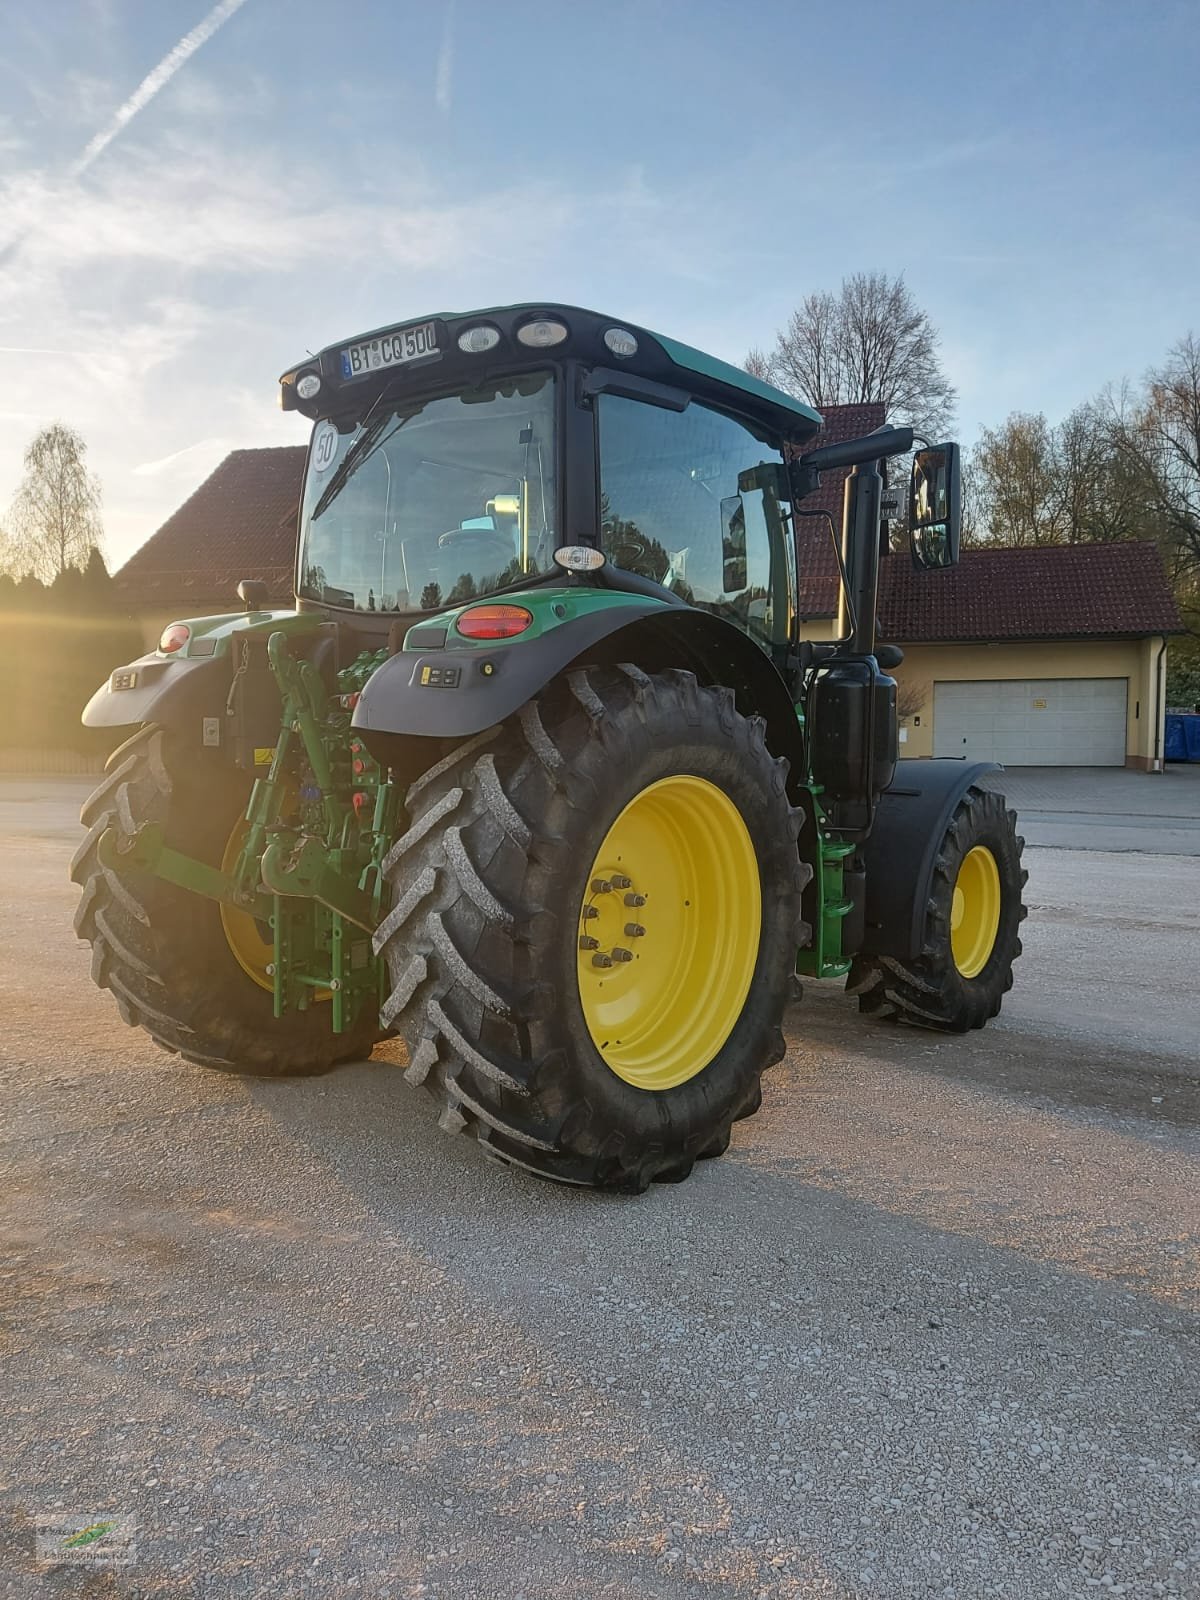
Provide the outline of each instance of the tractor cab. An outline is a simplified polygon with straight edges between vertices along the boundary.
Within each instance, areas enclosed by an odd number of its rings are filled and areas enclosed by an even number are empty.
[[[771,548],[778,512],[764,489],[741,491],[738,477],[765,463],[776,466],[820,429],[820,414],[742,372],[676,342],[575,307],[519,306],[427,320],[334,345],[281,379],[282,404],[314,420],[301,513],[297,590],[300,604],[361,613],[416,614],[438,610],[536,582],[562,581],[554,550],[570,545],[599,551],[612,566],[767,635],[787,618],[773,615],[789,587],[786,570],[771,576]]]
[[[823,450],[806,450],[822,425],[819,412],[737,368],[668,338],[574,306],[521,305],[425,319],[363,335],[328,348],[281,378],[281,403],[314,421],[301,510],[297,579],[298,605],[354,614],[358,623],[437,612],[527,586],[562,583],[556,549],[595,550],[610,571],[597,584],[646,586],[731,622],[780,660],[794,641],[794,543],[790,507],[819,484],[820,470],[876,460],[912,444],[903,429]],[[957,459],[953,445],[917,455],[910,502],[914,562],[925,567],[949,564],[957,555]],[[856,547],[843,553],[847,583],[874,561]],[[863,627],[846,645],[867,643]]]

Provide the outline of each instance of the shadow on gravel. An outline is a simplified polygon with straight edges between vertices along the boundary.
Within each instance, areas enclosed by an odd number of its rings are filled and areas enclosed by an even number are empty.
[[[764,1110],[735,1131],[735,1142],[725,1160],[701,1164],[686,1185],[656,1186],[644,1197],[609,1196],[558,1187],[492,1166],[471,1142],[443,1135],[432,1110],[387,1063],[348,1069],[315,1104],[310,1090],[296,1095],[275,1084],[256,1087],[254,1095],[289,1137],[332,1166],[384,1229],[417,1236],[443,1266],[468,1280],[484,1261],[486,1274],[540,1295],[550,1261],[555,1273],[583,1271],[615,1239],[675,1262],[659,1231],[664,1214],[689,1218],[689,1259],[702,1240],[697,1265],[719,1246],[724,1217],[744,1250],[761,1225],[788,1252],[812,1231],[812,1209],[852,1208],[854,1235],[867,1232],[880,1250],[911,1250],[914,1229],[940,1254],[964,1245],[1011,1256],[1000,1272],[1062,1270],[1098,1285],[1138,1290],[1178,1309],[1200,1301],[1195,1265],[1200,1238],[1195,1161],[1130,1130],[1082,1125],[1039,1096],[1022,1108],[1002,1092],[970,1093],[928,1055],[889,1059],[822,1045],[812,1035],[767,1077]],[[969,1088],[992,1090],[976,1076]]]
[[[1147,1124],[1193,1130],[1200,1125],[1200,1081],[1193,1066],[1179,1059],[1124,1053],[1102,1059],[1093,1048],[1066,1040],[1049,1040],[1042,1034],[1023,1034],[1017,1026],[991,1026],[968,1035],[944,1035],[899,1023],[879,1022],[859,1017],[854,999],[832,984],[807,983],[803,1005],[792,1009],[784,1026],[790,1038],[811,1047],[821,1044],[870,1054],[871,1059],[900,1068],[916,1066],[923,1072],[974,1087],[1024,1098],[1066,1110],[1099,1111],[1144,1119]]]

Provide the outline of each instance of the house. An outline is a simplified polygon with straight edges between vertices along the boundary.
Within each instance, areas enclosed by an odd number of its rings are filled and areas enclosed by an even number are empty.
[[[880,640],[901,646],[905,659],[895,671],[902,714],[901,755],[992,759],[1009,766],[1125,766],[1146,771],[1162,770],[1165,704],[1165,662],[1168,637],[1184,631],[1157,547],[1147,541],[1029,548],[985,548],[965,551],[958,566],[942,571],[917,572],[905,551],[882,556],[878,615]],[[839,591],[837,559],[826,521],[807,516],[797,524],[801,635],[822,640],[834,637]],[[857,436],[883,424],[882,406],[828,408],[819,444]],[[840,534],[843,473],[824,476],[819,494],[803,501],[802,510],[829,511]]]
[[[995,759],[1007,765],[1108,765],[1161,771],[1167,638],[1182,629],[1158,551],[1151,543],[1116,544],[966,551],[957,568],[917,573],[905,553],[886,553],[881,560],[880,638],[902,646],[905,660],[896,670],[900,696],[902,755]],[[297,514],[306,449],[300,446],[234,451],[115,576],[150,648],[166,623],[176,618],[235,609],[237,582],[247,576],[266,580],[272,604],[291,602]],[[838,598],[838,567],[825,512],[840,534],[843,473],[830,473],[796,518],[801,631],[806,638],[833,638]],[[821,443],[859,436],[882,424],[882,406],[828,407]]]
[[[306,446],[234,450],[114,576],[120,594],[143,630],[147,650],[155,646],[165,624],[178,618],[238,610],[237,584],[244,577],[260,578],[267,583],[270,604],[287,607],[293,603],[296,531]]]
[[[957,567],[942,572],[916,573],[905,556],[886,559],[879,606],[881,635],[903,644],[906,659],[896,673],[909,713],[905,754],[994,759],[1006,765],[1128,766],[1145,771],[1162,771],[1165,704],[1165,662],[1168,637],[1183,630],[1156,545],[1127,543],[967,551]]]

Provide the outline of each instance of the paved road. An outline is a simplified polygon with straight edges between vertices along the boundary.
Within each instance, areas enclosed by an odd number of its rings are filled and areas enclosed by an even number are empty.
[[[1031,845],[1078,850],[1200,856],[1200,764],[1169,764],[1161,774],[1145,774],[1124,769],[1070,768],[1011,768],[985,781],[1004,792],[1020,813],[1023,833]]]
[[[1033,851],[1024,970],[1000,1025],[966,1041],[861,1024],[843,994],[815,984],[790,1023],[790,1051],[727,1158],[641,1199],[605,1199],[498,1172],[444,1134],[386,1053],[317,1082],[263,1086],[174,1064],[119,1021],[68,929],[73,893],[63,880],[77,798],[60,782],[48,804],[16,784],[0,785],[0,878],[9,890],[0,959],[0,1165],[5,1219],[0,1376],[0,1596],[420,1597],[424,1600],[546,1600],[570,1597],[1000,1597],[1200,1595],[1200,1083],[1193,1012],[1200,959],[1200,866],[1166,857]],[[52,1511],[131,1514],[140,1526],[137,1566],[111,1577],[32,1567],[32,1518]]]

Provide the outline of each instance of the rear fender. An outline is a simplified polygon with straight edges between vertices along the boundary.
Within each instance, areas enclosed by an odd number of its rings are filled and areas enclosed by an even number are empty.
[[[293,638],[312,635],[329,628],[320,615],[290,611],[264,611],[184,619],[192,633],[182,651],[167,655],[154,651],[114,670],[89,701],[81,717],[87,727],[122,727],[152,721],[180,731],[198,743],[222,744],[228,699],[242,639],[267,639],[272,632],[283,631]],[[215,737],[204,722],[218,718]]]
[[[965,763],[955,760],[918,759],[901,762],[891,786],[880,798],[870,836],[860,848],[866,871],[865,930],[862,953],[912,961],[921,954],[928,897],[931,891],[936,857],[951,819],[963,795],[981,776],[1004,769],[992,762]]]
[[[408,630],[403,649],[380,666],[364,686],[354,711],[353,724],[376,759],[396,764],[397,740],[411,738],[465,739],[508,718],[538,693],[549,681],[607,637],[649,613],[674,609],[655,599],[604,590],[566,586],[503,594],[495,603],[524,606],[535,619],[526,631],[512,638],[485,641],[466,639],[454,627],[463,609],[423,620]]]
[[[632,662],[649,673],[675,667],[693,671],[702,683],[729,686],[743,715],[761,715],[767,723],[767,742],[775,754],[789,757],[794,781],[803,782],[804,770],[799,722],[784,681],[768,657],[739,628],[708,613],[624,592],[578,587],[502,595],[502,601],[534,609],[539,627],[535,635],[484,643],[455,638],[457,613],[424,621],[408,631],[404,649],[381,666],[363,688],[352,722],[377,760],[412,770],[411,738],[465,739],[512,716],[559,674],[573,666]]]
[[[761,717],[766,725],[766,741],[773,755],[789,760],[789,792],[793,804],[803,804],[807,771],[801,724],[787,684],[769,656],[741,629],[708,612],[692,608],[667,608],[633,621],[601,643],[588,659],[598,664],[631,661],[648,673],[676,667],[693,672],[701,684],[732,689],[739,713],[748,718]]]
[[[228,659],[178,660],[152,652],[114,670],[107,681],[96,690],[81,715],[86,727],[121,727],[153,721],[176,727],[202,726],[196,719],[221,716],[232,677],[232,667]]]

